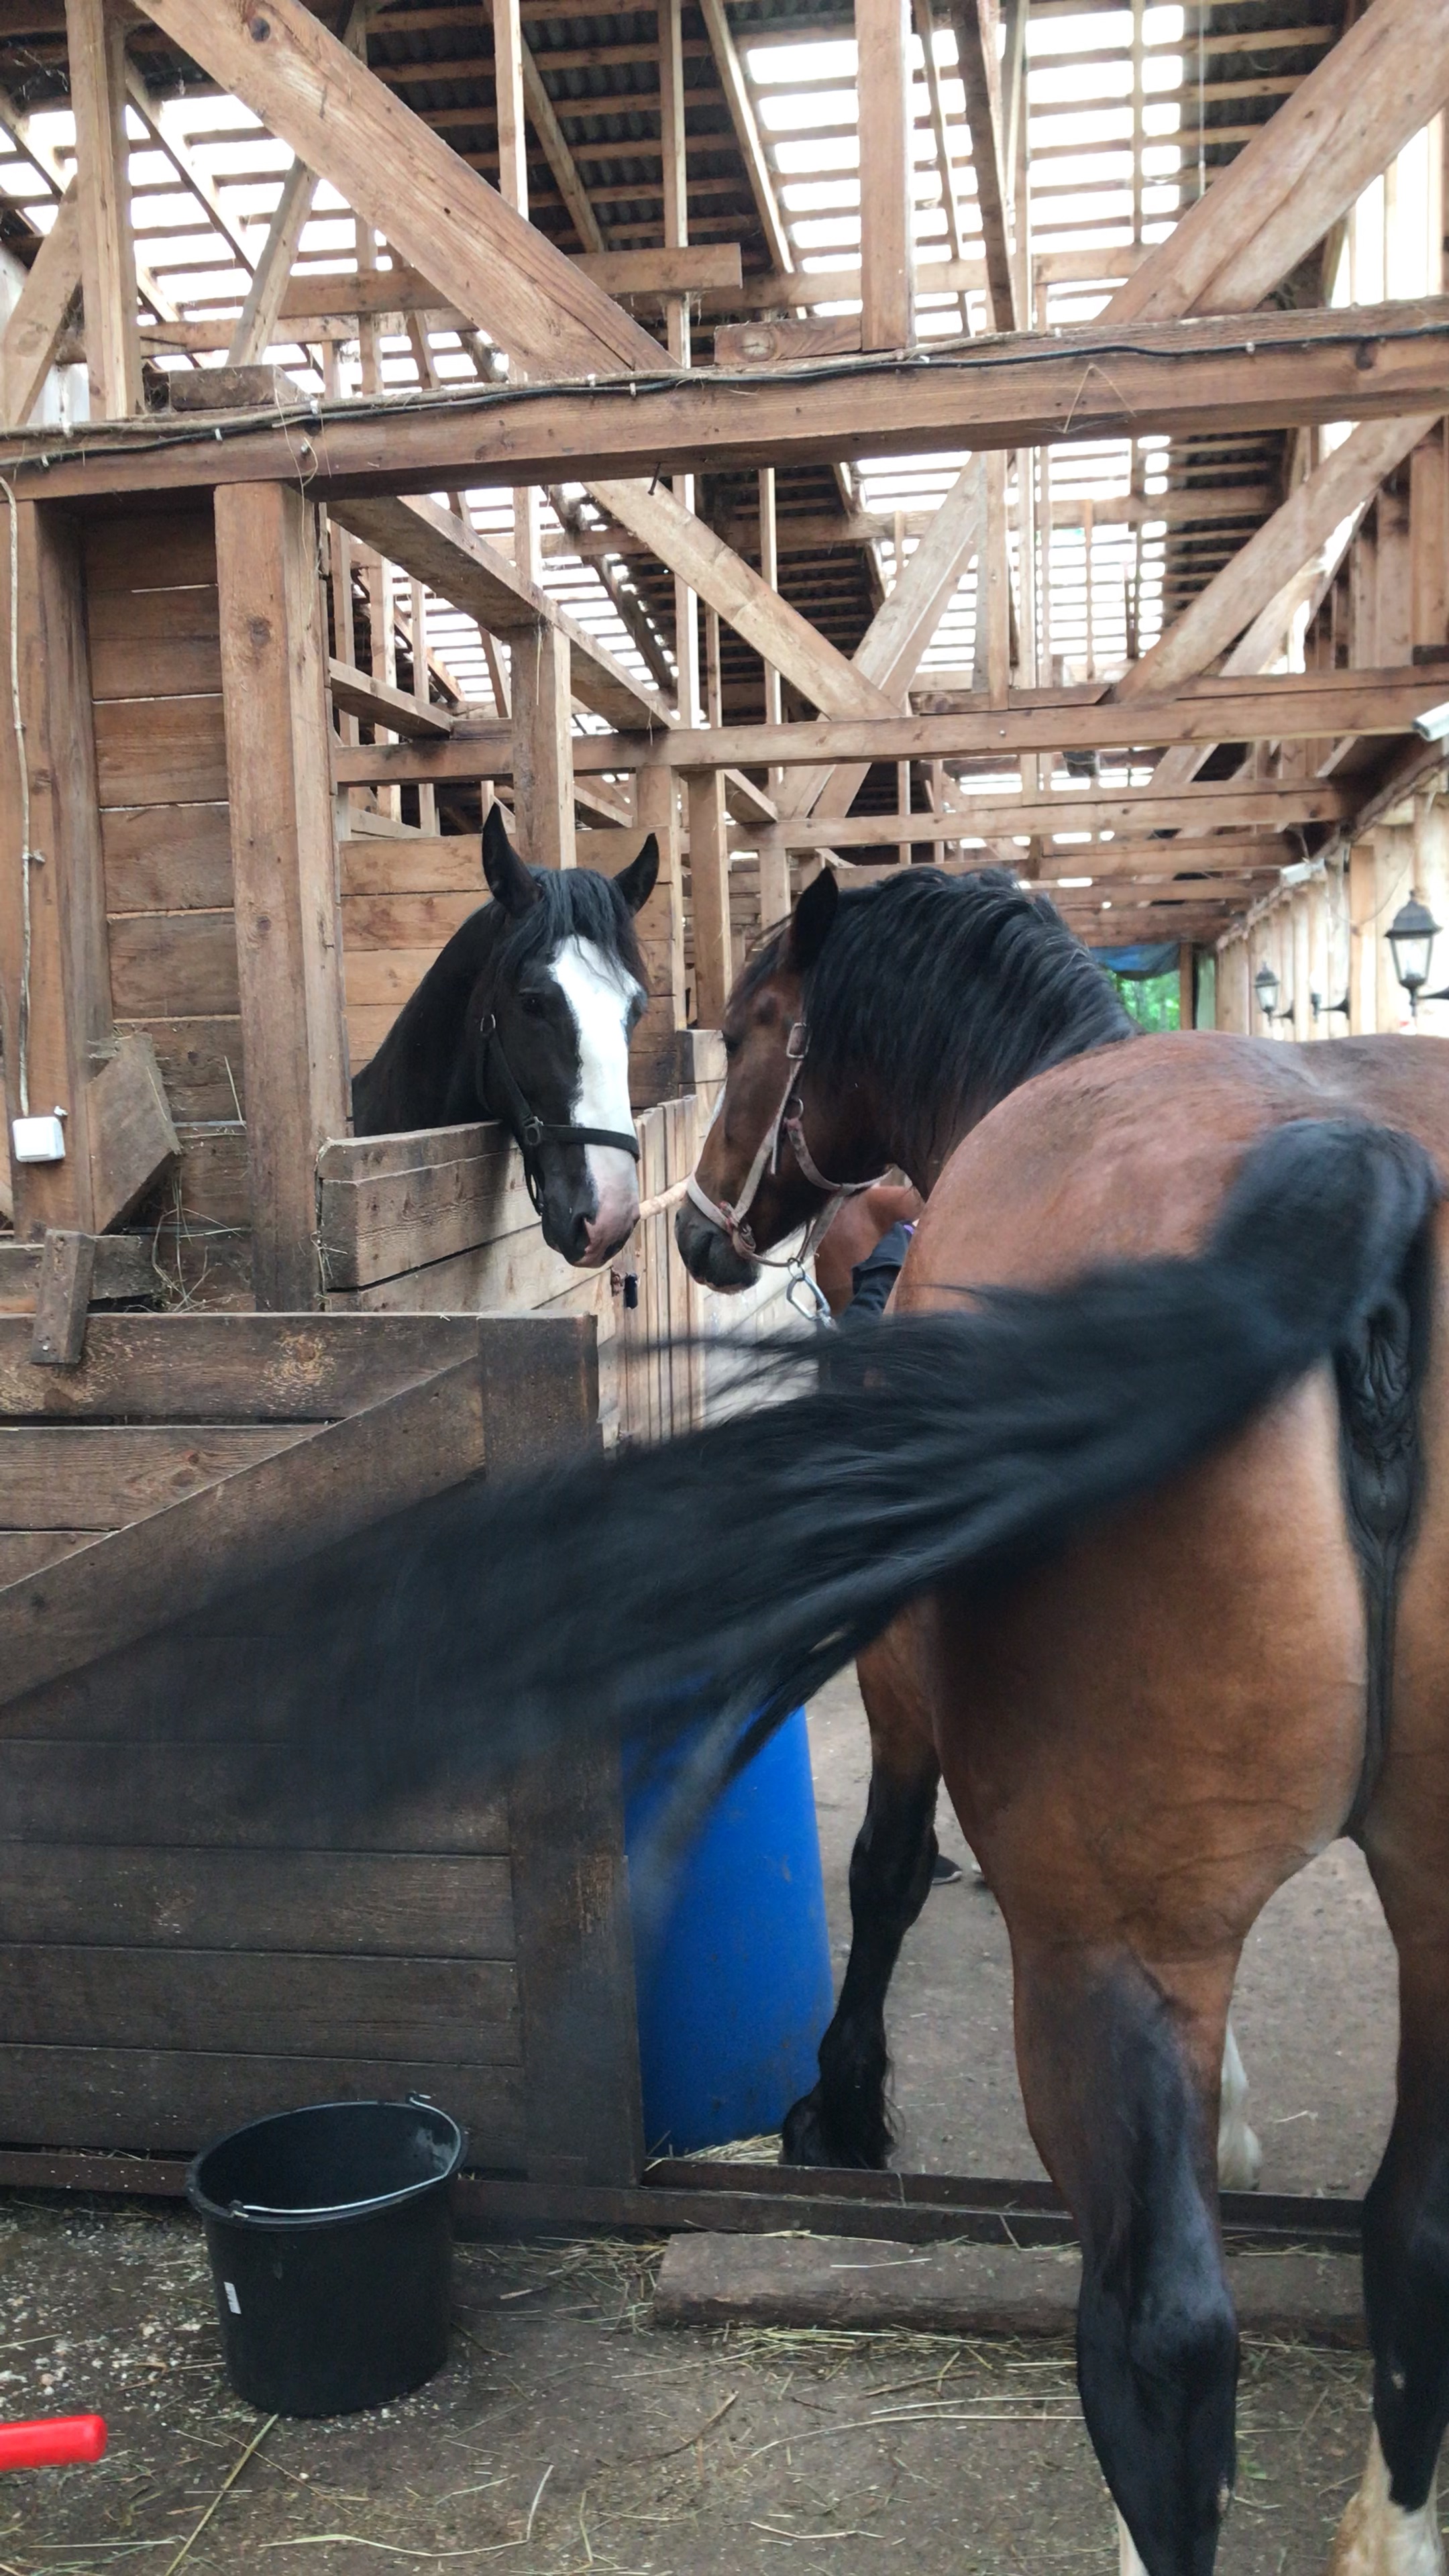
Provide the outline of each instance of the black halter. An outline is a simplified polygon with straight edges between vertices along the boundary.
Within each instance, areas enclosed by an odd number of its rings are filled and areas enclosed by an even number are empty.
[[[638,1163],[641,1151],[634,1132],[614,1131],[570,1123],[543,1122],[530,1107],[507,1060],[498,1032],[495,1014],[488,1013],[480,1023],[479,1034],[485,1048],[485,1088],[492,1094],[494,1073],[504,1106],[504,1123],[508,1124],[522,1153],[528,1194],[536,1212],[541,1209],[542,1189],[539,1165],[540,1148],[547,1142],[584,1145],[595,1144],[628,1152]]]

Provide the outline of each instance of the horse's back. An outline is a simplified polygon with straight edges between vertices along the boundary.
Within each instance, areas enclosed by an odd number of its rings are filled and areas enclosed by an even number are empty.
[[[902,1304],[916,1302],[932,1280],[1055,1285],[1095,1263],[1199,1249],[1247,1149],[1266,1129],[1295,1119],[1355,1115],[1413,1134],[1433,1156],[1449,1185],[1449,1041],[1390,1037],[1341,1040],[1307,1047],[1199,1032],[1122,1042],[1073,1059],[1017,1089],[961,1142],[932,1194],[903,1284]]]

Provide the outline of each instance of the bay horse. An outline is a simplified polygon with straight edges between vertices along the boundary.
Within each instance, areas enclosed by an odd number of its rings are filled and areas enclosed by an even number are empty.
[[[445,944],[352,1088],[353,1133],[366,1136],[484,1120],[504,1123],[521,1149],[529,1188],[547,1243],[574,1267],[599,1268],[625,1243],[636,1222],[638,1149],[628,1097],[628,1044],[647,997],[633,920],[658,878],[658,844],[651,833],[631,864],[611,879],[586,869],[529,868],[512,847],[500,809],[492,805],[482,835],[482,865],[492,901],[472,914]]]
[[[902,1944],[927,1899],[938,1848],[933,1824],[941,1775],[929,1707],[905,1639],[890,1629],[859,1657],[858,1679],[870,1733],[871,1773],[865,1822],[853,1848],[849,1878],[852,1938],[837,2006],[819,2049],[819,2081],[782,2120],[782,2162],[813,2167],[883,2168],[894,2142],[887,2102],[886,1998]],[[777,1001],[788,1007],[793,1028],[799,996],[789,978],[804,979],[801,942],[828,937],[839,880],[804,904],[795,930],[760,947],[735,987],[722,1030],[729,1069],[722,1134],[708,1142],[675,1227],[681,1256],[695,1277],[724,1292],[741,1289],[760,1275],[746,1208],[711,1199],[703,1183],[734,1118],[759,1124],[745,1103],[761,1067],[745,1053],[750,1027],[773,1022]],[[964,901],[942,872],[917,869],[872,904],[868,917],[888,943],[871,1007],[917,1011],[918,941],[943,939],[938,962],[949,977],[963,964],[957,952],[968,932],[978,941],[989,926],[993,889],[1008,920],[1016,914],[1015,881],[994,869],[974,875]],[[976,1110],[963,1104],[959,1067],[952,1054],[921,1047],[907,1058],[907,1096],[900,1105],[876,1101],[894,1165],[911,1149],[903,1124],[931,1129],[933,1165],[939,1172]],[[859,1215],[880,1203],[883,1217],[922,1211],[920,1190],[877,1183],[832,1197],[821,1182],[810,1230],[827,1220],[816,1254],[817,1277],[835,1314],[843,1310],[840,1273],[860,1235]],[[1229,2020],[1220,2088],[1218,2176],[1225,2189],[1255,2189],[1261,2170],[1261,2146],[1247,2119],[1247,2078]],[[1056,960],[1070,976],[1075,1048],[1118,1043],[1141,1033],[1104,972],[1085,978],[1076,944]],[[789,1117],[765,1126],[799,1163],[800,1129]],[[880,1065],[882,1050],[873,1033],[870,1051]],[[833,1026],[830,992],[821,998]]]
[[[1233,2486],[1237,2332],[1223,2261],[1213,2152],[1227,2011],[1242,1941],[1270,1894],[1345,1827],[1364,1845],[1400,1958],[1401,2044],[1394,2130],[1364,2208],[1364,2273],[1375,2388],[1369,2469],[1336,2539],[1332,2576],[1438,2576],[1434,2475],[1449,2404],[1449,1403],[1439,1170],[1449,1152],[1449,1049],[1432,1040],[1352,1040],[1303,1050],[1203,1033],[1120,1043],[1099,971],[1046,903],[1006,881],[925,879],[914,869],[873,894],[812,885],[729,1020],[730,1079],[700,1171],[702,1195],[751,1229],[751,1261],[895,1156],[928,1199],[890,1318],[738,1351],[740,1385],[774,1397],[676,1440],[585,1459],[534,1482],[474,1480],[388,1526],[389,1582],[360,1605],[326,1695],[310,1691],[297,1721],[321,1729],[338,1793],[371,1799],[529,1759],[564,1771],[603,1744],[714,1726],[728,1766],[887,1629],[928,1708],[945,1786],[1002,1909],[1013,1949],[1017,2058],[1030,2128],[1082,2240],[1077,2373],[1086,2422],[1119,2514],[1126,2576],[1210,2576]],[[940,1063],[953,1065],[960,1107],[943,1115]]]

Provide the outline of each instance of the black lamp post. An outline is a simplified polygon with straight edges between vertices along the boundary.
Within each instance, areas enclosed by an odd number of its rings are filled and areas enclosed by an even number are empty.
[[[1425,995],[1434,940],[1440,928],[1432,913],[1416,894],[1412,895],[1396,914],[1387,933],[1397,979],[1408,996],[1412,1016],[1416,1016],[1419,998],[1440,999],[1441,994]]]

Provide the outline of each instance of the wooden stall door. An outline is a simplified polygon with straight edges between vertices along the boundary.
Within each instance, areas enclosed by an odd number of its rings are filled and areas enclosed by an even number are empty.
[[[0,2140],[9,2148],[189,2153],[235,2122],[310,2100],[425,2091],[467,2125],[474,2166],[548,2181],[633,2182],[642,2160],[635,2006],[617,1766],[603,1759],[522,1777],[504,1797],[465,1760],[414,1795],[344,1800],[298,1736],[299,1703],[336,1691],[338,1742],[346,1741],[348,1645],[397,1561],[387,1514],[430,1504],[473,1475],[517,1470],[597,1441],[597,1376],[591,1323],[457,1317],[191,1315],[92,1318],[84,1361],[64,1373],[30,1367],[27,1323],[0,1319],[0,1520],[26,1521],[0,1544]],[[300,1565],[307,1583],[304,1614],[276,1578]]]

